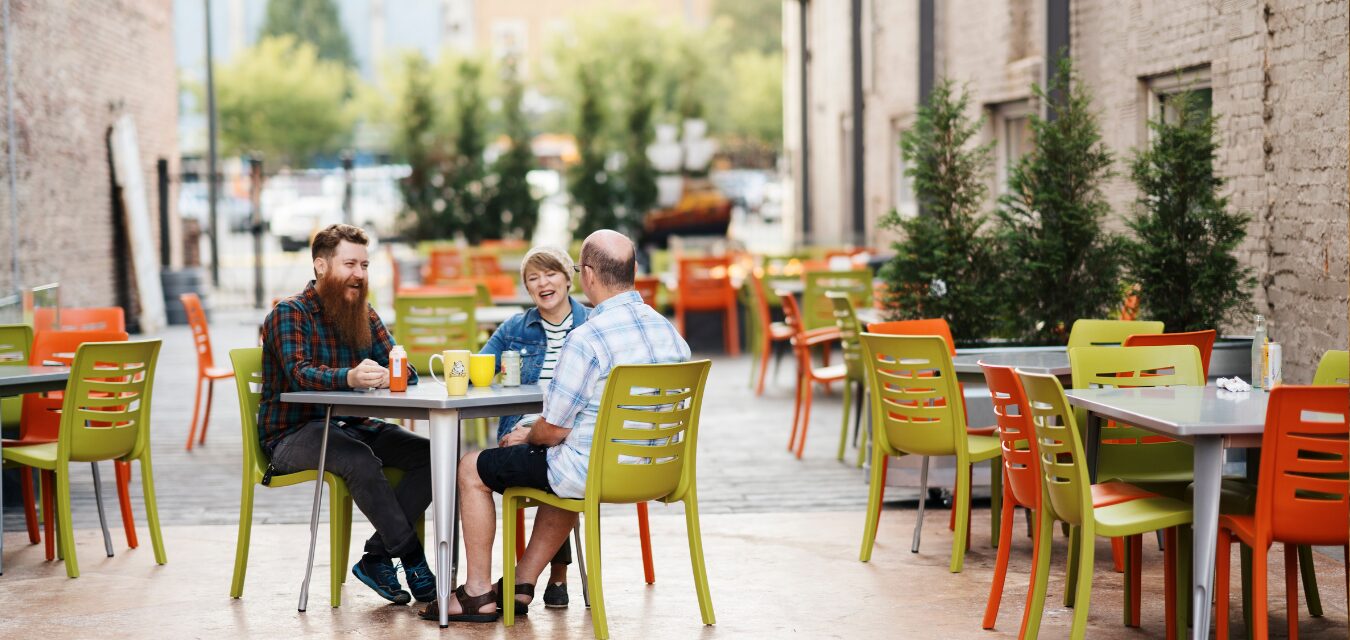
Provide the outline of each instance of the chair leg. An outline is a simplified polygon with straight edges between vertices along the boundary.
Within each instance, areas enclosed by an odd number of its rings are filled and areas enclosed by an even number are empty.
[[[1312,557],[1312,548],[1307,545],[1298,545],[1298,561],[1304,588],[1304,592],[1309,612],[1312,617],[1321,617],[1323,614]]]
[[[1286,614],[1289,640],[1298,640],[1298,607],[1299,603],[1298,588],[1298,570],[1299,562],[1296,544],[1284,543],[1286,602]]]
[[[958,464],[956,497],[954,506],[957,510],[956,530],[953,542],[950,572],[959,574],[963,568],[964,554],[969,545],[970,531],[970,516],[971,468],[968,462],[963,465]]]
[[[53,515],[57,521],[57,543],[65,563],[67,576],[76,579],[79,575],[78,560],[76,556],[71,515],[70,483],[69,468],[59,469],[55,472],[56,498],[57,505]]]
[[[92,476],[95,495],[96,509],[98,514],[107,557],[113,557],[114,555],[103,502],[102,498],[101,483],[101,476],[97,462],[90,462]]]
[[[601,534],[599,518],[599,509],[584,514],[586,535],[585,542],[587,554],[591,559],[587,580],[591,601],[591,614],[594,633],[597,640],[607,640],[609,636],[603,596],[602,579],[602,561],[600,552],[601,542]]]
[[[654,584],[655,580],[653,564],[648,516],[648,502],[639,502],[637,506],[637,515],[639,530],[645,582],[649,585]]]
[[[999,518],[1002,522],[997,548],[995,569],[982,623],[982,629],[994,629],[1002,597],[1011,545],[1010,541],[1014,506],[1013,501],[1005,484]]]
[[[1217,537],[1215,571],[1215,628],[1216,640],[1228,640],[1229,634],[1229,614],[1228,610],[1229,602],[1231,551],[1231,534],[1225,527],[1219,527]],[[1173,627],[1169,619],[1169,630]]]
[[[54,505],[55,501],[54,475],[53,471],[44,470],[40,471],[41,485],[42,514],[45,538],[45,557],[46,561],[52,561],[56,558],[55,545],[56,541],[54,529],[55,523],[54,513],[55,509]]]
[[[1178,574],[1177,567],[1178,555],[1177,551],[1178,535],[1176,526],[1164,530],[1164,569],[1165,637],[1169,640],[1176,640],[1178,627],[1176,615],[1176,606],[1178,594],[1183,590],[1177,579]],[[1219,549],[1227,549],[1221,545]]]
[[[157,564],[165,564],[167,560],[158,516],[156,494],[153,479],[153,474],[149,446],[143,450],[140,460],[143,493],[148,526],[155,558]]]
[[[733,357],[739,356],[740,350],[739,327],[739,321],[737,307],[733,299],[733,301],[726,310],[724,317],[724,332],[726,344],[726,350],[729,355]]]
[[[200,425],[198,445],[204,445],[212,407],[214,384],[214,380],[208,379],[206,384],[207,388],[207,393],[206,402],[203,411],[203,417]]]
[[[922,526],[924,519],[925,504],[928,491],[928,474],[930,457],[923,456],[921,464],[921,472],[916,522],[911,548],[911,553],[918,553],[920,543]],[[880,452],[874,448],[875,453],[873,466],[881,466],[883,469],[880,491],[884,491],[884,473],[885,463],[877,460],[882,456]],[[878,510],[880,507],[880,495],[878,501]]]
[[[855,413],[853,435],[852,439],[854,448],[859,447],[859,439],[864,408],[867,404],[865,400],[868,394],[865,382],[861,381],[857,383],[857,390],[855,406]]]
[[[814,388],[810,379],[804,379],[804,406],[803,415],[800,432],[798,437],[796,449],[796,456],[798,460],[802,459],[809,423],[814,392]]]
[[[26,467],[20,467],[20,476],[21,491],[24,504],[24,516],[30,544],[36,544],[40,542],[40,537],[36,506],[36,494],[33,475],[36,470]]]
[[[114,462],[114,467],[120,507],[128,547],[134,549],[138,547],[138,540],[135,528],[134,516],[130,498],[130,463],[119,460]]]
[[[1028,640],[1035,640],[1038,636],[1040,623],[1046,600],[1053,533],[1052,529],[1053,521],[1047,509],[1038,509],[1038,514],[1033,555],[1034,563],[1032,574],[1031,588],[1028,597],[1029,602],[1023,623],[1021,638]]]
[[[354,505],[349,492],[345,492],[345,497],[343,501],[343,525],[339,531],[341,535],[342,557],[350,559],[351,553],[351,530]],[[425,519],[420,517],[414,525],[417,538],[425,547]],[[343,571],[342,576],[343,583],[347,582],[347,577],[351,575],[350,571]]]
[[[872,552],[879,521],[881,503],[882,487],[884,480],[882,471],[885,465],[875,464],[871,470],[871,480],[869,488],[869,496],[865,519],[864,532],[860,554],[860,561],[869,562]],[[877,451],[876,456],[882,456],[881,452]]]
[[[242,596],[246,576],[251,534],[251,525],[253,510],[254,483],[250,473],[246,471],[243,476],[243,482],[241,494],[239,522],[237,537],[235,560],[230,592],[231,598],[238,598]]]
[[[851,402],[853,390],[855,383],[845,380],[843,388],[843,402],[842,421],[837,452],[837,460],[843,462],[848,436],[849,415],[851,407]]]
[[[767,372],[767,365],[773,349],[771,341],[766,334],[761,344],[761,348],[759,360],[757,364],[758,372],[758,381],[756,387],[756,396],[762,396]]]
[[[502,532],[503,536],[502,553],[502,565],[503,569],[501,605],[502,609],[501,614],[504,626],[511,627],[515,622],[515,585],[516,563],[519,558],[519,553],[513,554],[513,546],[510,541],[517,538],[523,528],[519,498],[514,496],[504,497],[502,507]]]
[[[186,444],[186,450],[190,452],[193,448],[196,436],[202,391],[202,384],[203,380],[200,376],[197,381],[193,407],[193,413],[189,428],[189,432]]]
[[[790,437],[787,449],[790,453],[795,447],[799,423],[802,400],[803,388],[804,384],[806,384],[804,376],[800,369],[799,363],[799,371],[797,379],[792,428],[790,433]]]
[[[1252,570],[1252,637],[1263,639],[1268,636],[1268,598],[1267,593],[1268,549],[1255,548],[1253,553]]]
[[[345,502],[341,497],[333,482],[330,482],[329,518],[330,538],[330,606],[335,609],[340,607],[341,601],[341,588],[344,581],[343,577],[346,572],[346,564],[348,556],[344,556],[341,530],[344,524],[345,517],[343,513]]]
[[[515,517],[516,529],[514,544],[516,553],[515,557],[517,562],[523,556],[525,547],[525,521],[523,509],[516,509]]]
[[[692,485],[684,499],[687,529],[694,582],[702,620],[705,625],[715,625],[715,618],[706,571],[706,566],[701,541],[701,529],[699,520],[695,490]]]
[[[1079,556],[1080,548],[1085,544],[1081,526],[1069,525],[1067,552],[1068,560],[1066,568],[1065,590],[1063,596],[1063,607],[1075,607],[1076,588],[1078,579]]]
[[[1001,456],[990,459],[991,475],[991,547],[997,547],[1001,538],[1001,531],[1003,524],[1001,518],[994,518],[993,513],[1002,513],[1002,503],[1004,498],[1002,464]]]
[[[1114,537],[1110,539],[1111,543],[1113,564],[1113,568],[1116,573],[1123,573],[1125,570],[1125,547],[1123,539],[1118,537]]]
[[[1084,638],[1086,634],[1086,625],[1088,617],[1090,596],[1093,573],[1094,552],[1092,524],[1090,520],[1083,525],[1076,528],[1081,530],[1082,543],[1078,551],[1078,579],[1076,590],[1073,622],[1070,637],[1075,638]]]
[[[1133,561],[1128,578],[1129,589],[1126,590],[1130,596],[1127,609],[1127,626],[1138,628],[1141,624],[1142,586],[1142,535],[1130,536],[1130,542],[1128,548]]]
[[[587,572],[585,560],[584,547],[579,519],[574,525],[572,533],[573,537],[573,546],[577,556],[577,562],[582,584],[583,596],[583,601],[586,608],[590,608],[589,586],[587,576]]]

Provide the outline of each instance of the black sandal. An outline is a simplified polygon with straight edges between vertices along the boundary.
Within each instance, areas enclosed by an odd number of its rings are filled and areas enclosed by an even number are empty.
[[[447,622],[493,623],[499,620],[500,610],[495,610],[489,613],[480,613],[479,610],[484,606],[490,603],[495,603],[497,597],[492,591],[476,596],[469,596],[465,590],[465,585],[460,585],[453,591],[453,595],[459,603],[462,613],[448,615]],[[439,621],[438,600],[433,600],[426,609],[419,613],[419,617],[426,620]]]
[[[529,597],[533,600],[535,588],[535,584],[525,583],[517,583],[515,587],[515,595]],[[503,608],[502,589],[503,580],[499,579],[493,586],[493,593],[496,599],[496,603],[499,611]],[[515,615],[524,616],[528,615],[529,604],[515,601]]]

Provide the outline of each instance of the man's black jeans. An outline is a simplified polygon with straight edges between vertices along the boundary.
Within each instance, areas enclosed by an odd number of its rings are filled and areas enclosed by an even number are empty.
[[[421,542],[417,537],[413,525],[425,512],[431,501],[429,440],[395,425],[385,423],[373,430],[344,425],[334,420],[329,430],[326,470],[344,479],[354,502],[377,531],[365,544],[365,552],[392,557],[401,557],[421,550]],[[299,430],[284,437],[273,448],[271,462],[277,473],[290,473],[317,469],[324,421],[316,420],[307,423]],[[404,476],[396,487],[392,487],[381,471],[384,466],[404,470]]]

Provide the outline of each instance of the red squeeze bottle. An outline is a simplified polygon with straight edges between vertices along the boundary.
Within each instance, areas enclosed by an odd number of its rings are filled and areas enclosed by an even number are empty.
[[[390,382],[389,387],[391,392],[407,392],[408,378],[407,355],[404,349],[400,346],[395,345],[390,352],[389,360],[390,368]]]

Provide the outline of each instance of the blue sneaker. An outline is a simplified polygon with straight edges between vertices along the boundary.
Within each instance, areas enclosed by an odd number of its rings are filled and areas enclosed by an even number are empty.
[[[366,554],[352,569],[353,575],[383,598],[396,604],[408,604],[412,599],[408,592],[403,590],[397,578],[397,572],[391,561],[386,558],[375,558]]]
[[[425,559],[412,564],[405,564],[403,568],[408,586],[416,600],[424,603],[433,601],[436,597],[436,580]]]

